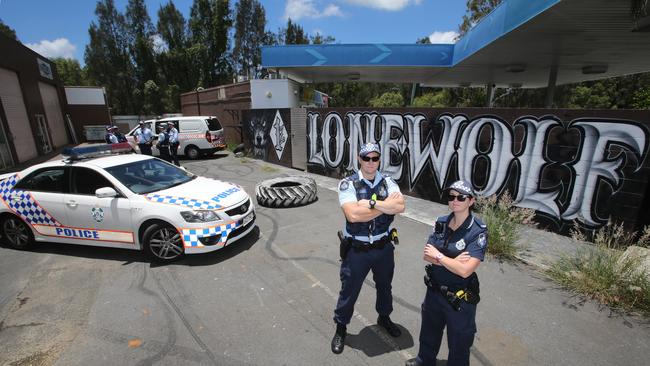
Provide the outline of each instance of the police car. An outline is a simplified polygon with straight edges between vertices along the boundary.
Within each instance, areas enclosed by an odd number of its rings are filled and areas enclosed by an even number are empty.
[[[38,164],[19,172],[0,175],[0,198],[4,204],[0,206],[0,233],[5,243],[14,248],[25,249],[37,241],[55,242],[143,250],[156,260],[167,261],[177,259],[183,255],[215,251],[240,239],[252,230],[255,224],[255,209],[249,196],[242,187],[231,183],[201,177],[156,158],[135,154],[115,154],[131,151],[131,146],[127,143],[65,149],[63,160]]]

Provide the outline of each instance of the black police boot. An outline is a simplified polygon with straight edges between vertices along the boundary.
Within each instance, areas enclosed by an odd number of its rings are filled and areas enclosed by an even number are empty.
[[[378,325],[379,325],[385,329],[387,333],[388,333],[393,337],[398,337],[402,334],[401,333],[400,329],[392,322],[389,316],[385,315],[380,315],[377,320]]]
[[[413,358],[406,361],[405,366],[425,366],[417,360],[417,358]]]
[[[338,354],[342,353],[342,352],[344,348],[344,343],[346,335],[346,326],[342,324],[337,324],[337,328],[334,336],[331,342],[331,349],[333,353]]]

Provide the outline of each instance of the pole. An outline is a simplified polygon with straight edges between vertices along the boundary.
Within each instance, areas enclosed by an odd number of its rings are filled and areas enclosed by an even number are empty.
[[[545,106],[547,108],[552,108],[553,104],[554,96],[554,91],[557,79],[558,69],[558,65],[552,65],[550,69],[546,95]]]

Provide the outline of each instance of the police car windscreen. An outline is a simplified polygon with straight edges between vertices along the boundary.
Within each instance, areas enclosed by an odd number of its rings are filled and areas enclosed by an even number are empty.
[[[150,159],[148,160],[135,162],[111,167],[105,170],[112,175],[129,189],[135,193],[142,194],[163,190],[185,183],[197,177],[191,173],[170,164],[165,163],[156,159]]]
[[[210,131],[214,131],[221,130],[222,128],[222,126],[218,119],[214,118],[210,118],[206,120],[208,124],[208,128]]]

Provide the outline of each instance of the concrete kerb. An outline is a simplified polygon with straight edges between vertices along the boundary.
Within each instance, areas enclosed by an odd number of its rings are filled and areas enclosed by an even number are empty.
[[[569,255],[575,253],[580,246],[588,245],[568,237],[551,232],[530,227],[521,224],[518,230],[519,237],[517,244],[523,249],[516,255],[517,259],[529,265],[545,270],[563,255]],[[405,195],[406,209],[402,216],[431,226],[437,216],[448,214],[448,206],[427,200]],[[279,176],[303,175],[314,179],[319,187],[336,192],[338,188],[338,179],[301,171],[277,165],[254,159],[248,161],[254,163],[261,167],[271,165],[278,170]]]

